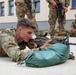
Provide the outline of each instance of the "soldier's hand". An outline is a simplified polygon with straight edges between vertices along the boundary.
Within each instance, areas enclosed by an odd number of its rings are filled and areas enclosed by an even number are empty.
[[[39,48],[43,49],[46,48],[46,47],[51,45],[51,41],[53,40],[49,40],[45,43],[44,44],[44,45]]]
[[[76,29],[73,29],[72,32],[75,33],[76,33]]]
[[[35,44],[34,42],[34,48],[38,47],[37,46],[36,42]]]
[[[65,13],[68,11],[68,8],[66,7],[64,7]]]
[[[51,4],[56,7],[57,7],[57,3],[55,1]]]

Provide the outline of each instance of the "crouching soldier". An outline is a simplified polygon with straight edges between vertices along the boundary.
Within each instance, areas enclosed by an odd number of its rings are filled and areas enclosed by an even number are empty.
[[[71,30],[68,31],[71,37],[76,37],[76,20],[74,20],[71,25]],[[75,17],[76,19],[76,14]]]

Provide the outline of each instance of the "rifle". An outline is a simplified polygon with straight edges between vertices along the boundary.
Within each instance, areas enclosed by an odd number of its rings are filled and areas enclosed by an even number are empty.
[[[56,37],[52,40],[51,44],[60,43],[62,43],[68,45],[76,45],[76,43],[70,43],[69,40],[69,34],[67,32],[66,37]]]
[[[62,36],[58,36],[58,38],[56,35],[55,39],[54,37],[50,43],[51,44],[60,43],[68,45],[76,45],[76,43],[70,43],[69,40],[69,34],[67,32],[66,36],[60,37]],[[46,37],[44,37],[48,34],[45,33],[44,35],[40,35],[35,38],[34,41],[37,45],[37,47],[39,47],[43,45],[47,40],[50,40]],[[67,59],[73,59],[74,61],[75,57],[72,52],[69,54],[69,58]]]
[[[65,11],[64,10],[63,11],[64,7],[63,3],[58,0],[55,0],[56,4],[57,2],[57,8],[56,6],[57,10],[57,11],[61,20],[61,23],[63,23],[64,15],[65,15]]]
[[[31,0],[24,0],[24,1],[27,5],[27,7],[30,12],[31,15],[32,9],[31,11],[32,7]]]
[[[62,36],[61,38],[61,36],[57,36],[53,38],[51,42],[50,41],[51,44],[60,43],[68,45],[76,45],[76,43],[70,43],[69,40],[69,34],[67,32],[66,36]],[[41,34],[34,39],[33,39],[35,43],[36,43],[39,48],[41,46],[48,40],[50,39],[45,36],[48,34],[44,33],[46,34],[42,35]]]

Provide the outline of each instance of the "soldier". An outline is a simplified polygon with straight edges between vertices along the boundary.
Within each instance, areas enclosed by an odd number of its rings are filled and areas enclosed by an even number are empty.
[[[56,11],[59,9],[57,5],[57,3],[58,1],[62,4],[63,8],[62,10],[64,13],[66,12],[68,11],[68,7],[70,3],[70,0],[45,0],[49,3],[49,17],[48,15],[49,19],[48,21],[50,25],[50,34],[51,38],[53,38],[55,34],[55,27],[56,21],[58,18],[59,27],[58,25],[59,30],[57,31],[61,32],[58,34],[60,34],[65,31],[65,26],[64,28],[66,21],[66,19],[65,14],[64,14],[63,19],[61,22],[62,17],[61,19],[59,16],[62,15],[58,13],[60,12]]]
[[[67,32],[69,32],[71,37],[76,37],[76,19],[73,23],[72,21],[71,30]]]
[[[25,13],[27,16],[27,18],[33,21],[34,21],[35,24],[36,22],[35,26],[36,24],[35,34],[38,35],[38,27],[35,16],[35,11],[34,2],[33,4],[32,0],[15,0],[16,12],[16,14],[19,21],[20,19],[25,17]]]
[[[8,29],[1,32],[3,33],[0,33],[0,57],[7,56],[9,56],[12,60],[17,62],[18,61],[24,60],[27,56],[28,56],[29,52],[38,51],[36,50],[41,50],[50,45],[50,43],[48,43],[52,41],[50,40],[45,43],[44,44],[44,45],[38,48],[34,48],[37,47],[35,43],[31,43],[30,40],[31,38],[32,40],[32,33],[34,32],[35,26],[33,22],[27,19],[21,19],[20,21],[19,19],[17,26],[17,30],[15,30],[15,29],[11,31],[12,30]],[[33,44],[33,46],[31,49],[31,45]],[[29,47],[26,47],[27,46]]]

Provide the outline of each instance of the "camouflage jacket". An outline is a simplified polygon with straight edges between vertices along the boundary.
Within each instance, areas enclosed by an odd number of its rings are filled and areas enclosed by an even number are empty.
[[[70,36],[75,37],[76,37],[76,32],[74,33],[73,34],[72,30],[76,29],[76,20],[72,22],[71,26],[71,30],[69,31],[70,35]]]
[[[68,34],[69,32],[70,37],[76,37],[76,33],[73,33],[72,30],[67,30]]]
[[[31,46],[32,43],[31,42],[27,43],[23,42],[19,44],[18,44],[15,34],[15,30],[11,29],[8,29],[3,31],[0,33],[0,57],[2,57],[9,56],[12,60],[17,62],[18,61],[24,60],[27,56],[29,52],[33,52],[34,51],[39,50],[39,48],[29,49],[34,47]],[[28,46],[28,47],[27,48],[27,46]],[[29,47],[31,48],[28,48]]]
[[[71,29],[76,29],[76,19],[73,23],[72,21]]]
[[[70,0],[58,0],[63,3],[63,6],[64,4],[66,8],[67,7],[70,5]],[[56,0],[46,0],[49,4],[50,9],[51,8],[56,8],[51,4],[55,1],[58,1]]]

